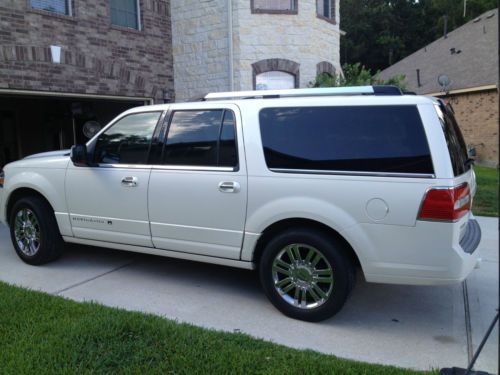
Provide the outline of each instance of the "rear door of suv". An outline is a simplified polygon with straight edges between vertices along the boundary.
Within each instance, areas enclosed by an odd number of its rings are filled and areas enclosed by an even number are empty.
[[[247,199],[247,179],[240,113],[236,105],[203,103],[197,106],[182,104],[172,105],[164,124],[164,140],[157,164],[152,171],[149,186],[149,212],[153,244],[156,248],[224,258],[239,259],[245,223]]]

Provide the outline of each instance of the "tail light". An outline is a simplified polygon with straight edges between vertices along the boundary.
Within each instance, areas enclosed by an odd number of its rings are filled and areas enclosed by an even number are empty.
[[[463,184],[453,188],[433,188],[427,191],[422,204],[418,217],[419,220],[430,220],[451,221],[455,221],[459,219],[470,211],[472,198],[468,183]]]

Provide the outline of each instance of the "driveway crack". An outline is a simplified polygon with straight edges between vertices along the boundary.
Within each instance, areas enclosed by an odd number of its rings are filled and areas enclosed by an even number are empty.
[[[115,272],[118,271],[135,263],[135,260],[132,260],[132,261],[100,274],[93,277],[74,284],[54,292],[55,295],[60,295],[60,294],[72,289],[88,283],[95,280]]]
[[[473,357],[473,352],[472,331],[471,322],[470,309],[468,291],[467,282],[465,279],[462,284],[463,292],[464,305],[465,319],[465,324],[466,336],[467,346],[468,362],[469,364]]]

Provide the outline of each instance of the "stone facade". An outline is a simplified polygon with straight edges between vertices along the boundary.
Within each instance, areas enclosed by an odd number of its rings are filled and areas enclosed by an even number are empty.
[[[335,1],[335,20],[326,20],[317,14],[317,0],[298,0],[297,14],[252,14],[249,0],[234,0],[233,7],[235,16],[234,41],[235,90],[249,90],[254,88],[252,64],[267,59],[286,59],[300,64],[300,81],[298,87],[306,87],[315,79],[317,71],[317,64],[324,61],[332,64],[339,73],[340,71],[340,61],[339,48],[340,44],[339,15],[339,1]]]
[[[206,1],[190,0],[171,0],[173,53],[174,59],[176,100],[185,100],[214,91],[227,91],[229,87],[229,68],[228,17],[227,0],[210,0]]]
[[[499,154],[499,146],[498,142],[499,132],[499,95],[497,90],[488,90],[490,91],[473,92],[462,94],[451,95],[445,98],[450,101],[455,111],[455,116],[465,138],[467,144],[473,145],[476,149],[478,163],[493,166],[498,166]]]
[[[140,0],[141,30],[123,28],[111,25],[109,1],[99,0],[72,0],[72,15],[68,16],[32,9],[29,0],[2,0],[0,7],[0,89],[9,89],[120,96],[149,98],[161,103],[164,98],[174,96],[172,55],[171,47],[170,8],[168,0]],[[53,63],[50,49],[51,45],[61,46],[61,60],[59,64]]]
[[[288,66],[293,67],[295,72],[284,70],[294,75],[297,87],[307,87],[315,78],[318,71],[327,72],[340,71],[339,43],[340,39],[339,20],[339,1],[333,1],[335,19],[327,19],[317,14],[317,0],[297,0],[293,11],[252,11],[252,0],[209,0],[200,2],[179,0],[172,0],[172,31],[176,97],[179,101],[203,95],[208,92],[251,90],[255,88],[255,75],[263,71],[260,67],[267,65],[272,66],[272,61],[289,61]],[[228,3],[232,3],[232,31],[229,27]],[[230,56],[230,34],[232,34],[232,60]],[[233,77],[230,73],[231,61],[233,68]]]

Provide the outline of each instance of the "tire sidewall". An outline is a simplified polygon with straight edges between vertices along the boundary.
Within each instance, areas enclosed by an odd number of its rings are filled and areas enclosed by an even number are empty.
[[[299,229],[295,230],[289,230],[277,236],[268,243],[264,250],[260,263],[260,279],[265,293],[273,304],[277,308],[286,315],[296,319],[311,321],[318,321],[326,319],[332,316],[341,309],[348,296],[351,287],[350,283],[352,279],[351,275],[352,267],[348,258],[341,249],[343,248],[338,242],[319,231]],[[332,291],[327,301],[320,306],[316,308],[308,310],[298,308],[291,305],[282,298],[274,286],[274,280],[272,274],[272,264],[275,258],[283,248],[293,243],[297,243],[309,245],[318,250],[329,262],[333,270],[334,282]]]
[[[47,251],[47,239],[50,229],[48,225],[47,213],[43,206],[36,200],[32,198],[23,198],[15,203],[10,216],[10,232],[13,245],[16,252],[21,259],[30,264],[39,264],[44,257],[44,252]],[[15,219],[18,212],[25,208],[26,208],[32,211],[37,218],[40,229],[40,245],[38,250],[33,256],[25,255],[19,247],[15,238],[14,228],[15,226]]]

